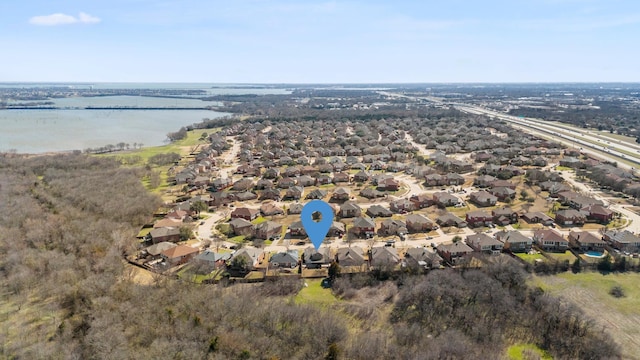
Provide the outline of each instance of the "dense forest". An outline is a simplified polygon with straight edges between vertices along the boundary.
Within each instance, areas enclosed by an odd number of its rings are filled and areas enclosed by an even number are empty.
[[[114,161],[76,154],[27,158],[15,155],[0,156],[0,277],[2,292],[0,303],[0,357],[20,359],[126,359],[479,359],[497,358],[510,343],[532,343],[561,359],[586,359],[619,358],[619,352],[611,338],[576,309],[526,284],[528,273],[509,261],[491,264],[479,270],[472,269],[436,271],[423,275],[373,273],[335,278],[333,290],[339,300],[326,307],[296,304],[292,297],[303,285],[299,280],[285,279],[258,284],[234,285],[229,287],[191,284],[160,276],[155,277],[152,285],[140,285],[134,281],[132,269],[122,259],[122,255],[132,250],[135,233],[159,205],[159,200],[146,192],[140,182],[141,170],[120,168]]]

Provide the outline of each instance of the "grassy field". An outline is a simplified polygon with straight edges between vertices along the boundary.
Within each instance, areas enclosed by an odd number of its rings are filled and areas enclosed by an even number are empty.
[[[519,253],[514,254],[519,258],[529,263],[534,264],[537,259],[546,260],[546,258],[541,254],[533,254]]]
[[[636,273],[614,274],[603,275],[597,272],[585,272],[577,274],[568,272],[552,276],[535,276],[530,280],[534,285],[539,286],[546,292],[555,296],[561,296],[579,307],[599,325],[603,327],[621,347],[624,358],[633,359],[638,359],[640,352],[640,296],[640,274]],[[608,293],[613,286],[621,286],[626,296],[621,298],[615,298]]]
[[[557,253],[549,252],[545,253],[546,256],[554,260],[561,262],[567,260],[571,263],[576,260],[576,258],[570,251],[566,251],[563,253]]]
[[[317,305],[322,307],[331,305],[339,301],[336,297],[332,294],[331,289],[326,288],[326,289],[321,286],[322,279],[304,279],[307,286],[303,287],[301,291],[295,296],[295,302],[298,304],[308,304]]]

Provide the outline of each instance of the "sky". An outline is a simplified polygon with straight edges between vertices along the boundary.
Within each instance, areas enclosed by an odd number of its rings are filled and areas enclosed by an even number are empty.
[[[640,82],[640,0],[416,0],[356,0],[335,1],[297,0],[26,0],[14,1],[0,1],[0,82],[193,82],[216,83],[412,83],[435,82]]]

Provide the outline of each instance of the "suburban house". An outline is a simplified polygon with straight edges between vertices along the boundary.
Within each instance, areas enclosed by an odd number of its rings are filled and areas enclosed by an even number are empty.
[[[546,251],[556,251],[563,252],[567,250],[569,243],[562,235],[554,230],[550,229],[542,229],[534,232],[533,239],[537,246],[541,248]]]
[[[334,221],[328,231],[327,236],[334,237],[342,237],[345,233],[345,224],[341,222]]]
[[[161,242],[150,246],[145,249],[146,253],[152,258],[150,259],[146,258],[149,260],[153,260],[157,259],[161,257],[161,253],[166,250],[178,246],[174,243],[168,242]]]
[[[254,248],[243,248],[233,253],[231,260],[233,261],[236,258],[244,258],[245,263],[248,270],[252,270],[258,265],[262,263],[264,258],[264,253],[262,250]]]
[[[474,185],[481,188],[490,187],[491,183],[497,180],[496,178],[490,175],[480,175],[474,179]]]
[[[370,265],[374,267],[385,266],[392,266],[398,264],[400,260],[396,249],[392,247],[383,246],[381,247],[376,247],[372,248],[371,253]]]
[[[254,232],[254,225],[250,222],[242,218],[233,218],[229,223],[233,232],[237,236],[241,235],[248,236],[252,236]]]
[[[475,192],[470,194],[470,201],[475,204],[479,206],[494,206],[496,203],[498,199],[497,197],[486,191],[478,191],[480,192]]]
[[[549,216],[541,212],[530,212],[522,215],[522,219],[529,223],[538,223],[542,224],[546,226],[552,225],[554,220]]]
[[[423,247],[413,248],[408,249],[405,253],[404,261],[407,266],[416,267],[427,269],[437,268],[441,266],[442,258],[435,252]]]
[[[304,206],[304,204],[300,203],[293,203],[288,207],[287,212],[290,215],[297,214],[301,214],[302,209]]]
[[[447,207],[454,206],[460,203],[460,200],[455,196],[449,193],[445,192],[437,192],[433,194],[433,202],[440,207],[444,208]]]
[[[286,252],[280,252],[273,255],[269,261],[269,266],[276,268],[295,268],[298,264],[298,252],[295,250],[291,250]]]
[[[209,250],[206,250],[195,257],[193,261],[197,264],[211,270],[224,267],[227,261],[231,259],[231,253],[217,253]]]
[[[390,217],[394,214],[390,210],[381,205],[371,205],[366,211],[366,215],[367,215],[373,218],[380,217]]]
[[[422,215],[418,214],[410,214],[405,217],[407,230],[411,233],[428,232],[434,229],[434,223],[429,219]]]
[[[232,186],[232,190],[235,191],[246,191],[251,190],[255,186],[254,182],[250,179],[246,178],[242,178],[234,183]]]
[[[360,207],[355,202],[349,201],[345,201],[340,207],[340,211],[339,209],[338,215],[343,218],[349,218],[358,217],[361,215],[362,211]]]
[[[603,239],[611,244],[615,248],[622,251],[632,252],[634,253],[640,251],[640,237],[632,233],[627,230],[619,231],[612,230],[605,232]]]
[[[569,234],[568,239],[572,247],[578,249],[583,252],[593,250],[603,252],[606,242],[600,238],[602,237],[597,236],[592,233],[585,231],[579,232],[575,231],[571,231]]]
[[[364,253],[361,247],[353,246],[351,247],[343,248],[339,248],[337,252],[335,257],[335,261],[342,267],[356,266],[358,267],[363,265],[365,261],[364,258]]]
[[[330,249],[327,247],[321,247],[316,251],[315,247],[311,246],[305,249],[302,255],[302,261],[304,265],[308,268],[321,268],[323,265],[331,263],[332,259],[330,253]]]
[[[504,226],[511,224],[517,223],[519,217],[517,213],[509,207],[503,207],[492,210],[493,222],[496,224]]]
[[[260,214],[260,210],[256,209],[252,209],[244,207],[240,207],[242,208],[237,208],[232,211],[231,214],[231,219],[240,218],[244,219],[248,221],[251,221],[257,218]]]
[[[518,231],[501,231],[495,234],[496,239],[504,243],[504,249],[510,251],[514,253],[521,252],[526,252],[530,251],[533,243],[532,239],[524,235]]]
[[[466,236],[466,243],[472,248],[476,251],[488,254],[497,255],[501,252],[503,247],[503,243],[484,233],[477,234]]]
[[[396,180],[392,178],[388,178],[380,181],[377,185],[377,190],[382,191],[396,191],[400,188],[400,183]]]
[[[583,225],[586,221],[586,216],[583,212],[573,209],[569,209],[565,210],[560,210],[556,212],[555,221],[558,225],[569,226],[575,225],[579,226]]]
[[[162,258],[169,264],[173,266],[179,265],[187,262],[193,258],[199,253],[199,249],[184,245],[178,245],[175,247],[164,250],[161,254]]]
[[[598,222],[602,224],[606,224],[610,222],[613,218],[614,212],[611,210],[601,205],[593,204],[595,205],[590,205],[581,209],[581,212],[587,213],[587,219]]]
[[[581,209],[587,207],[591,205],[604,205],[604,203],[600,200],[595,199],[591,197],[581,195],[572,191],[566,191],[558,194],[558,199],[563,205],[567,205],[575,209]]]
[[[230,178],[217,178],[211,183],[211,187],[216,191],[220,191],[230,187],[233,185],[232,179]]]
[[[373,237],[375,233],[375,223],[372,218],[366,217],[359,217],[354,220],[352,228],[353,233],[357,236],[368,238]]]
[[[359,195],[366,198],[371,199],[379,198],[381,197],[385,197],[386,195],[385,193],[377,190],[375,189],[367,188],[360,191]]]
[[[266,221],[261,223],[256,226],[255,236],[256,238],[265,240],[275,238],[280,238],[282,231],[282,225],[278,223],[271,221]]]
[[[304,188],[300,186],[292,186],[287,189],[285,193],[284,199],[287,200],[297,200],[301,199],[304,191]]]
[[[260,207],[260,212],[265,216],[282,215],[284,214],[284,210],[277,206],[276,203],[270,202],[264,202]]]
[[[396,235],[400,236],[408,232],[406,224],[403,221],[395,219],[387,219],[381,222],[381,226],[379,230],[380,235],[385,236],[389,236]]]
[[[345,201],[349,200],[350,196],[350,192],[347,188],[340,187],[335,190],[332,195],[331,198],[332,201],[339,201],[337,202]]]
[[[396,213],[404,213],[409,212],[414,210],[414,203],[406,199],[399,199],[390,202],[390,210]]]
[[[413,202],[415,210],[416,209],[420,209],[428,207],[434,204],[433,200],[433,196],[428,194],[420,194],[418,195],[412,195],[409,199],[409,201]]]
[[[459,228],[467,227],[467,222],[462,219],[451,213],[448,212],[436,218],[436,223],[440,226],[446,227],[451,226],[455,226]]]
[[[302,223],[302,221],[295,221],[289,225],[289,231],[291,236],[294,237],[306,237],[307,235],[306,231]]]
[[[437,251],[440,256],[446,261],[451,264],[455,265],[465,261],[466,257],[474,251],[474,250],[462,241],[459,241],[452,244],[442,244],[437,247]]]
[[[466,212],[466,223],[471,227],[488,226],[493,224],[493,216],[485,211],[481,210],[477,210],[473,211]]]
[[[322,199],[327,195],[327,191],[326,190],[316,189],[307,194],[306,199]]]
[[[180,229],[176,227],[164,227],[162,228],[154,228],[149,232],[149,236],[152,242],[155,244],[162,242],[176,242],[180,241]]]
[[[493,195],[500,201],[506,202],[506,201],[515,199],[516,194],[515,190],[512,189],[508,187],[495,187],[490,190],[490,193]]]

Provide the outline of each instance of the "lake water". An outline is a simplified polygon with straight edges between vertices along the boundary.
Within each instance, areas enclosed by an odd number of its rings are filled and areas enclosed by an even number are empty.
[[[0,152],[15,150],[20,153],[41,153],[58,151],[81,150],[119,143],[141,143],[145,146],[154,146],[166,143],[166,133],[177,131],[181,127],[200,122],[206,118],[216,118],[230,114],[196,109],[220,104],[187,97],[181,98],[171,98],[132,96],[103,96],[101,97],[74,97],[51,99],[55,106],[68,109],[47,110],[43,109],[17,110],[0,110]],[[0,88],[32,88],[58,86],[67,88],[122,89],[196,89],[205,90],[207,95],[224,94],[288,94],[292,92],[282,88],[257,88],[234,85],[232,89],[220,84],[138,84],[134,83],[96,84],[27,84],[5,83],[0,84]],[[97,107],[150,107],[165,108],[168,110],[83,110],[86,106]],[[171,110],[171,108],[194,108],[194,110]]]
[[[122,142],[132,144],[141,143],[148,147],[165,144],[167,133],[177,131],[180,127],[199,122],[206,118],[216,118],[229,114],[203,110],[0,110],[0,151],[16,150],[20,153],[40,153],[56,151],[81,150]]]

